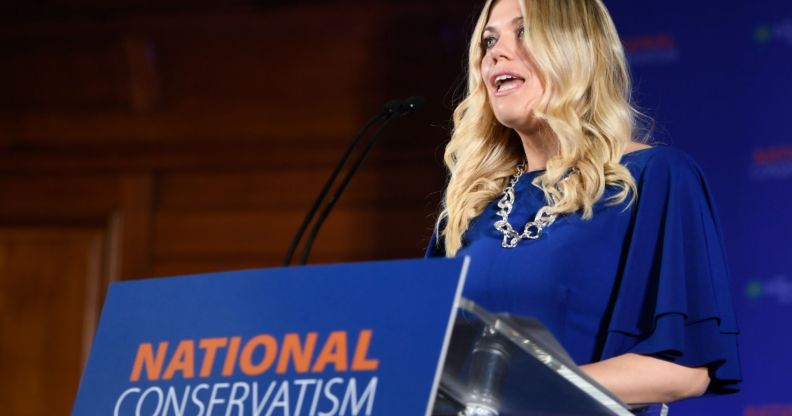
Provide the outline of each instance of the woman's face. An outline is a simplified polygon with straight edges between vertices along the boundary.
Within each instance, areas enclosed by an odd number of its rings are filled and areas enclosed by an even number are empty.
[[[484,53],[481,63],[482,80],[486,86],[493,112],[498,121],[505,126],[519,130],[530,128],[532,117],[531,113],[536,103],[543,93],[543,86],[539,72],[523,42],[524,30],[523,18],[518,0],[500,0],[495,3],[490,12],[486,27],[482,35],[481,43]]]

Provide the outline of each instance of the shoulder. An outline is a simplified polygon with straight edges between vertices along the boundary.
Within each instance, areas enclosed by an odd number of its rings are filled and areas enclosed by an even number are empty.
[[[649,182],[686,181],[695,179],[703,180],[702,172],[697,162],[687,153],[674,147],[663,145],[657,145],[653,147],[626,154],[622,160],[622,164],[629,169],[638,184]]]
[[[661,145],[626,155],[621,161],[630,171],[636,182],[638,202],[637,210],[646,212],[667,213],[673,211],[706,211],[714,213],[714,202],[712,194],[704,174],[697,162],[687,153],[674,147]]]

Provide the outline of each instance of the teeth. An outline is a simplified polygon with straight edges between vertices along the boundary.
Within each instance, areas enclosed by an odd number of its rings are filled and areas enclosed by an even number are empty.
[[[499,85],[504,82],[513,79],[515,79],[516,78],[510,75],[499,75],[495,80],[496,85]]]
[[[521,79],[519,77],[506,74],[500,75],[495,78],[495,86],[497,91],[501,91],[505,83],[509,81]],[[509,90],[517,88],[517,85],[511,85],[505,90]]]

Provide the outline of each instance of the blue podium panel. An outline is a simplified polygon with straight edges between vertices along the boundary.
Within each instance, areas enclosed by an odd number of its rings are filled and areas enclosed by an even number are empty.
[[[467,259],[400,261],[242,271],[114,283],[110,288],[72,414],[76,415],[310,415],[418,415],[430,412],[467,267]]]

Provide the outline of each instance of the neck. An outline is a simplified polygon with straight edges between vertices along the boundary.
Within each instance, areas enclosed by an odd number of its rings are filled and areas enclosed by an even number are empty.
[[[521,140],[527,164],[525,171],[529,172],[544,169],[548,160],[558,152],[558,144],[551,130],[546,126],[542,125],[538,126],[535,125],[526,129],[515,129]]]

